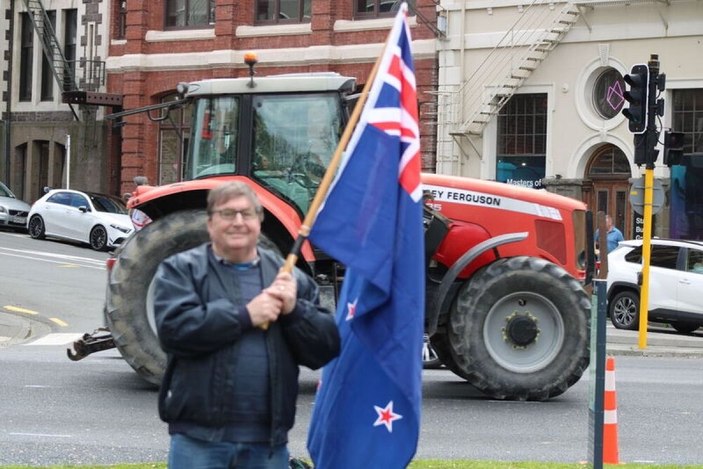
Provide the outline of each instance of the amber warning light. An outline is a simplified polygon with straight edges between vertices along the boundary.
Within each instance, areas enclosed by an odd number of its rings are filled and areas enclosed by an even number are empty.
[[[249,66],[250,81],[248,85],[251,88],[255,87],[255,82],[254,84],[253,78],[255,73],[254,70],[254,65],[258,62],[257,57],[255,53],[251,52],[244,53],[244,59],[245,63]]]

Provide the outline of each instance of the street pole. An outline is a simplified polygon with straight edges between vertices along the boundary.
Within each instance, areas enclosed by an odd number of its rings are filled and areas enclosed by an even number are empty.
[[[70,189],[70,182],[71,160],[71,138],[70,134],[66,134],[66,154],[67,166],[66,189]]]
[[[657,86],[660,66],[657,54],[651,54],[648,64],[649,71],[648,92],[647,106],[648,106],[646,135],[645,139],[646,145],[645,149],[646,155],[644,198],[644,230],[642,254],[643,259],[642,280],[640,294],[639,317],[639,349],[647,348],[648,302],[649,297],[651,244],[652,218],[654,179],[654,168],[658,150],[655,150],[658,138],[658,133],[656,127],[656,119],[658,114],[657,93]]]

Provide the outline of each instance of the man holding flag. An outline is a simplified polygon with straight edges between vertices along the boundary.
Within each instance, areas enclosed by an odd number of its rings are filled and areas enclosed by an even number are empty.
[[[337,322],[342,340],[342,353],[323,370],[308,437],[308,448],[317,469],[338,469],[367,467],[406,468],[416,451],[420,425],[423,321],[424,311],[424,271],[419,132],[416,89],[406,4],[402,4],[370,87],[368,98],[346,151],[332,188],[311,230],[310,240],[346,266],[345,280],[338,303]]]

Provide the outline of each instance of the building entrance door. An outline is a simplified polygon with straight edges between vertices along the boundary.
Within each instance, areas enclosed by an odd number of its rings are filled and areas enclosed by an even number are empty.
[[[585,201],[595,215],[599,211],[610,214],[613,219],[613,224],[622,231],[625,239],[630,239],[635,237],[636,222],[633,218],[633,212],[629,202],[629,180],[631,176],[629,161],[622,151],[614,145],[608,144],[598,149],[591,158],[587,167],[586,181],[590,181],[590,190],[585,191]]]

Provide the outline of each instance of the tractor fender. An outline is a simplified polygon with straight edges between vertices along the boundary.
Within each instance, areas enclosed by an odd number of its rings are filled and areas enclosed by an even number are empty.
[[[463,271],[465,267],[482,254],[505,244],[522,241],[528,237],[528,232],[519,232],[515,233],[509,233],[490,238],[474,246],[463,254],[448,270],[434,293],[435,297],[431,303],[431,308],[427,310],[428,316],[426,319],[426,331],[430,337],[436,332],[438,319],[451,288],[459,274]]]

